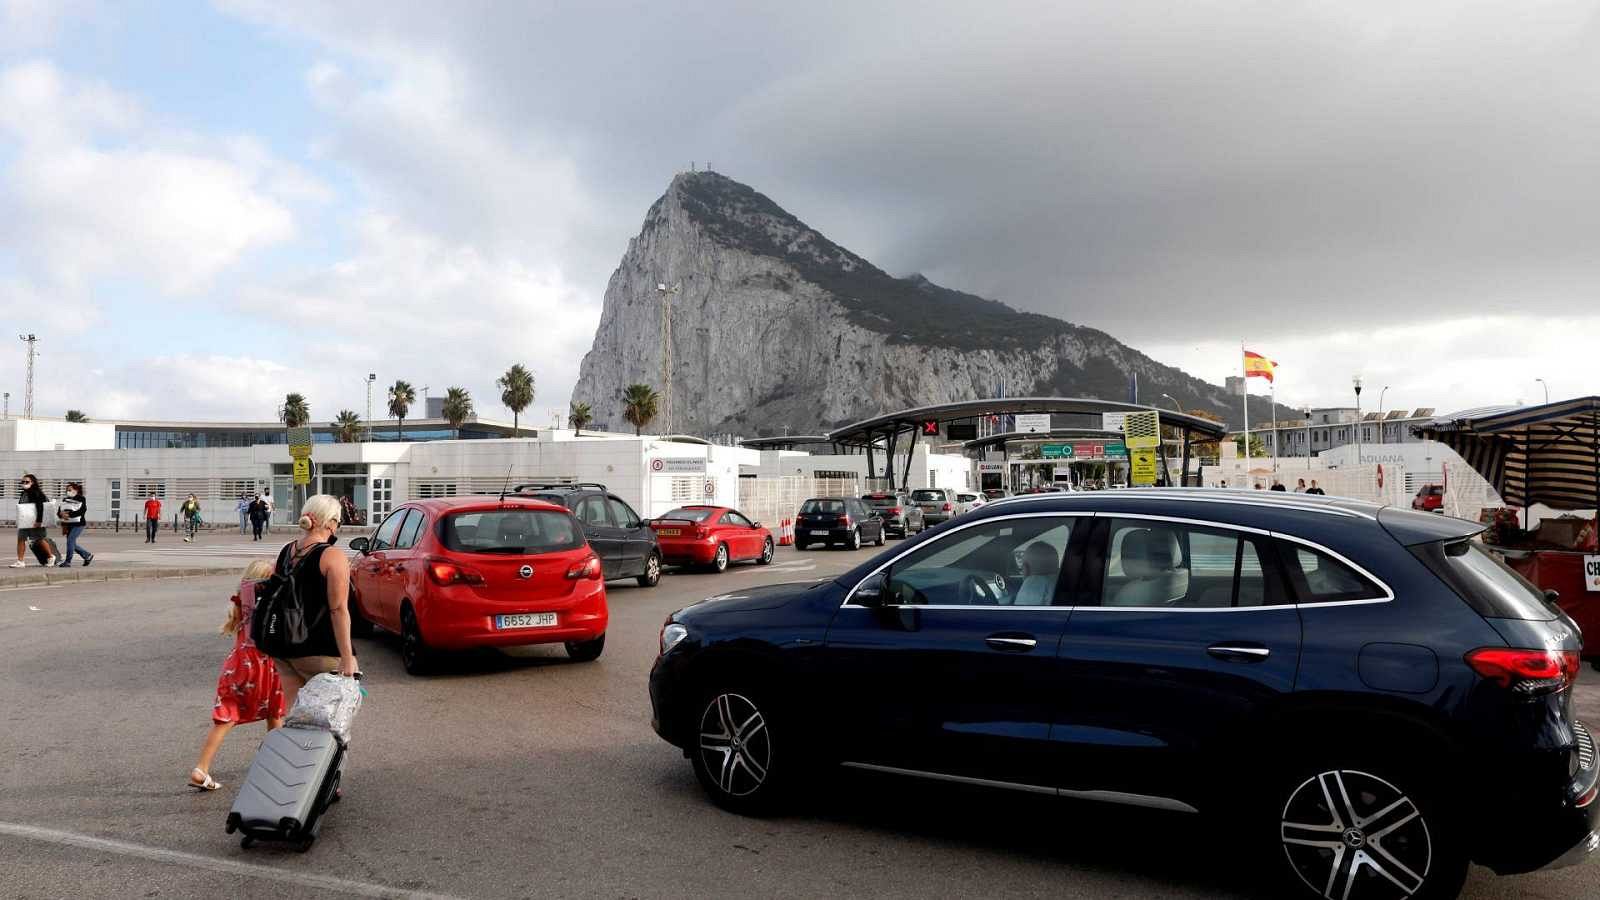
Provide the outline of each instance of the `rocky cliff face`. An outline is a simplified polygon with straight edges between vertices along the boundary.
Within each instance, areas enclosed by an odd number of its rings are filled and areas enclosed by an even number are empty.
[[[1237,420],[1240,405],[1222,389],[1160,364],[1099,331],[934,285],[919,276],[895,279],[805,225],[764,196],[717,173],[680,173],[652,208],[607,286],[595,342],[583,361],[573,401],[590,403],[597,427],[626,430],[620,395],[627,384],[646,383],[662,391],[662,283],[679,288],[671,298],[672,430],[679,433],[757,435],[816,432],[893,410],[980,397],[1061,396],[1126,400],[1130,376],[1136,372],[1143,401],[1171,393],[1185,406]],[[1251,421],[1269,416],[1266,400],[1252,400]]]

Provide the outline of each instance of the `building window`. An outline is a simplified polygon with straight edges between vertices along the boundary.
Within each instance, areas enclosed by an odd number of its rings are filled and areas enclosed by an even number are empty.
[[[415,495],[420,499],[427,499],[447,497],[457,496],[457,486],[454,481],[448,481],[433,479],[415,481]]]
[[[153,497],[159,499],[164,499],[167,495],[165,481],[134,481],[132,485],[132,494],[135,499],[145,499]]]
[[[120,516],[122,500],[122,483],[120,479],[109,479],[108,484],[109,514],[111,519],[120,521]]]

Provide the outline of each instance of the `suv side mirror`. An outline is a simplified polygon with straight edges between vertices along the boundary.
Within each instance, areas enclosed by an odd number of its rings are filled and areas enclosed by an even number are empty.
[[[351,550],[364,555],[369,552],[370,544],[370,538],[363,536],[351,540],[348,545]]]
[[[856,605],[871,608],[878,608],[886,603],[889,595],[889,577],[887,571],[881,571],[858,584],[851,601]]]

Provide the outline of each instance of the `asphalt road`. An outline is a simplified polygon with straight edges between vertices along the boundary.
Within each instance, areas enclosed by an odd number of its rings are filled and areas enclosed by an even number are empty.
[[[645,684],[661,622],[671,609],[738,586],[820,577],[844,570],[872,551],[782,551],[772,568],[736,567],[724,575],[671,574],[654,590],[613,583],[608,647],[599,662],[573,665],[559,648],[458,659],[445,674],[426,679],[405,676],[390,637],[358,642],[370,694],[358,720],[345,778],[346,801],[331,809],[318,844],[306,855],[259,846],[246,852],[222,828],[233,790],[252,756],[262,726],[236,729],[212,767],[224,790],[202,796],[183,786],[209,717],[217,669],[230,644],[215,632],[225,613],[232,577],[101,583],[0,591],[0,897],[394,896],[415,892],[465,897],[577,896],[882,896],[1263,897],[1244,888],[1255,863],[1197,818],[860,776],[844,777],[789,816],[760,821],[725,814],[703,800],[686,760],[651,733]],[[1475,870],[1466,897],[1577,898],[1593,896],[1597,869],[1589,867],[1506,879]],[[1593,671],[1579,689],[1590,721],[1600,721]]]

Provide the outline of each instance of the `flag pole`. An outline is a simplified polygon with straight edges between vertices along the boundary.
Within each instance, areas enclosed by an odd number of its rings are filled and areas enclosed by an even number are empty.
[[[1275,480],[1278,470],[1278,445],[1279,435],[1276,416],[1275,383],[1275,366],[1271,383],[1271,403],[1273,447],[1272,468]]]
[[[1244,476],[1249,481],[1250,437],[1248,411],[1248,399],[1249,373],[1245,363],[1244,351],[1244,342],[1241,340],[1241,370],[1243,378],[1242,390],[1243,406],[1243,448],[1246,461]]]

